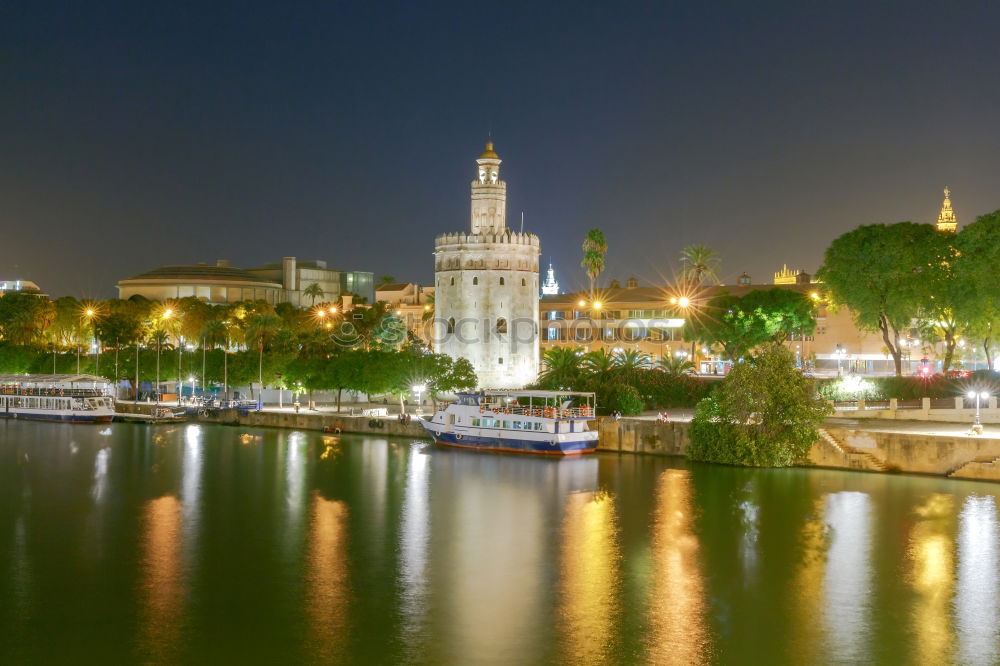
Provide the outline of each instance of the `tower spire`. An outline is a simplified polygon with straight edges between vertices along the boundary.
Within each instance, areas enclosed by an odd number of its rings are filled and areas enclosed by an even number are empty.
[[[950,196],[950,188],[946,186],[943,191],[944,195],[944,199],[942,205],[937,221],[936,227],[938,231],[949,232],[956,232],[958,222],[952,207]]]

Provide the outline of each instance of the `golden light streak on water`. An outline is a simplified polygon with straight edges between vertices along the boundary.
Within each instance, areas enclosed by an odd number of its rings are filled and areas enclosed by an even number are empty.
[[[912,609],[912,633],[914,637],[914,662],[924,664],[950,664],[954,648],[954,628],[951,621],[951,607],[954,584],[954,508],[952,495],[934,494],[914,510],[917,519],[910,536],[907,555],[910,561],[910,582],[917,596]]]
[[[609,662],[614,627],[619,613],[619,549],[613,497],[603,491],[573,493],[567,496],[565,516],[563,520],[560,560],[560,626],[565,664],[600,664]]]
[[[318,663],[329,663],[339,657],[344,658],[340,651],[345,641],[348,628],[349,580],[348,556],[346,550],[348,508],[342,501],[324,499],[319,493],[315,493],[313,500],[307,559],[306,598],[310,637],[309,650],[314,661]]]
[[[140,613],[138,633],[138,652],[142,663],[175,663],[179,660],[181,621],[184,609],[184,589],[182,579],[181,552],[182,545],[181,530],[181,504],[176,496],[168,495],[147,502],[143,517],[144,529],[142,549],[143,553],[140,570],[143,574],[140,592]]]
[[[652,539],[654,576],[652,596],[649,606],[651,635],[647,648],[650,663],[696,665],[709,661],[709,633],[706,623],[706,601],[699,556],[699,543],[693,531],[692,494],[690,475],[687,470],[669,469],[661,475],[657,490]]]
[[[794,592],[793,606],[795,610],[793,616],[793,629],[790,633],[791,653],[806,663],[819,663],[819,648],[823,643],[822,626],[826,554],[829,543],[828,532],[822,518],[825,506],[825,497],[814,502],[813,516],[805,521],[800,531],[801,554],[794,576],[791,588]]]

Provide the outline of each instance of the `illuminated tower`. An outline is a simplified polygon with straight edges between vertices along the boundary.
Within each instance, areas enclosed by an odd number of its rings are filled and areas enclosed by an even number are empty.
[[[490,140],[477,160],[476,178],[471,185],[470,232],[447,233],[437,237],[435,243],[435,313],[434,350],[456,358],[467,358],[475,368],[481,388],[519,388],[537,379],[539,360],[538,324],[539,283],[538,276],[539,239],[535,234],[514,232],[505,227],[506,185],[500,178],[500,160]]]
[[[555,278],[552,264],[550,262],[545,279],[542,286],[542,296],[555,295],[559,295],[559,285]]]
[[[938,231],[949,232],[956,233],[958,221],[952,208],[950,197],[950,189],[946,186],[943,191],[944,193],[944,200],[937,220],[936,227]]]

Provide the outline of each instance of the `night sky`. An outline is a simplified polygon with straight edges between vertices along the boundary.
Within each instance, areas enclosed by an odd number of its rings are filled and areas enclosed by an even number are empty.
[[[586,285],[579,261],[583,234],[596,225],[609,236],[607,279],[653,281],[676,274],[678,250],[692,243],[706,243],[721,252],[726,282],[745,270],[762,283],[784,264],[814,272],[830,239],[864,222],[934,221],[947,184],[961,224],[1000,207],[1000,13],[997,3],[733,3],[609,3],[589,8],[578,3],[275,3],[134,2],[124,3],[0,3],[0,279],[31,279],[53,296],[112,297],[117,280],[161,265],[230,259],[234,266],[249,267],[290,255],[431,284],[435,234],[468,229],[469,187],[476,159],[492,129],[508,189],[508,222],[540,235],[544,265],[551,258],[565,290]]]

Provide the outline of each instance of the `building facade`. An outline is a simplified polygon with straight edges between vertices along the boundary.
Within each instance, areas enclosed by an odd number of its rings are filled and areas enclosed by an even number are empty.
[[[214,266],[206,264],[166,266],[118,281],[119,298],[126,299],[135,295],[158,301],[195,297],[213,304],[224,304],[247,300],[261,300],[273,304],[288,302],[298,306],[312,305],[313,301],[320,302],[338,301],[344,294],[350,293],[370,303],[374,302],[374,275],[370,272],[348,272],[329,269],[322,260],[298,262],[295,257],[285,257],[281,261],[250,269],[233,268],[227,260],[218,260]],[[315,298],[305,293],[314,283],[323,294]]]
[[[506,225],[506,184],[500,177],[501,160],[490,142],[477,160],[476,176],[471,185],[470,231],[447,233],[437,237],[435,243],[435,321],[433,331],[433,347],[436,352],[470,360],[475,370],[482,388],[519,388],[537,379],[539,359],[538,319],[540,242],[536,234],[512,232]]]

